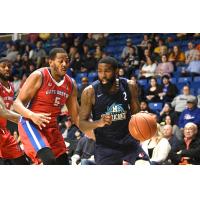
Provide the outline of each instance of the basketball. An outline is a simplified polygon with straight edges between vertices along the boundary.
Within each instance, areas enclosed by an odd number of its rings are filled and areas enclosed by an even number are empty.
[[[129,122],[129,131],[132,136],[133,137],[138,140],[140,141],[144,141],[151,138],[156,133],[157,129],[157,123],[155,119],[152,114],[143,112],[142,112],[132,115],[132,116]]]

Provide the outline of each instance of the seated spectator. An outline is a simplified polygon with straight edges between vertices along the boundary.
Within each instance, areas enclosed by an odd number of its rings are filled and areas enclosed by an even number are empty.
[[[153,77],[150,79],[150,85],[146,91],[146,100],[149,102],[159,102],[160,100],[160,98],[158,94],[161,93],[162,90],[160,85],[158,84],[157,83],[157,79]]]
[[[96,40],[93,38],[93,34],[92,33],[88,33],[87,35],[87,39],[85,40],[83,44],[84,46],[88,46],[89,50],[90,50],[94,49],[96,44]]]
[[[178,124],[181,129],[182,130],[183,130],[185,126],[188,122],[192,122],[196,124],[198,127],[200,124],[200,108],[197,107],[197,99],[192,97],[187,100],[187,107],[184,109],[179,118],[179,122]]]
[[[144,100],[143,99],[140,103],[140,110],[142,111],[146,111],[150,113],[155,113],[149,108],[148,103],[148,102]]]
[[[75,59],[75,56],[78,51],[76,47],[72,46],[71,46],[69,50],[69,55],[68,53],[71,64]]]
[[[78,88],[78,95],[77,96],[79,104],[81,103],[81,95],[84,89],[89,85],[88,78],[86,77],[82,77],[81,82],[82,84],[80,88]]]
[[[157,67],[155,72],[156,76],[161,77],[164,75],[172,75],[172,74],[174,71],[174,67],[172,63],[173,62],[168,62],[167,57],[166,55],[162,55],[161,60],[162,58],[162,63],[159,63]]]
[[[135,75],[132,75],[130,79],[131,80],[136,84],[137,84],[138,95],[139,101],[141,101],[145,99],[146,99],[145,94],[145,92],[143,86],[142,86],[138,83],[137,78]]]
[[[68,52],[69,52],[70,47],[73,46],[74,37],[73,34],[69,33],[64,33],[61,38],[61,46],[65,48],[64,49]]]
[[[95,58],[94,57],[93,53],[92,52],[88,52],[87,55],[87,57],[83,60],[85,68],[87,69],[87,72],[95,71],[97,68],[97,62]]]
[[[12,44],[11,46],[11,50],[7,55],[6,57],[13,62],[15,62],[17,58],[18,54],[19,56],[19,50],[18,52],[17,45],[16,44]]]
[[[190,61],[189,65],[186,69],[185,73],[182,73],[183,76],[192,76],[192,77],[196,76],[200,76],[200,53],[196,54],[196,57],[194,57],[194,60]]]
[[[36,45],[36,49],[34,49],[33,55],[32,59],[35,61],[37,69],[38,68],[40,68],[42,63],[42,60],[45,59],[45,58],[47,55],[45,51],[42,46],[43,45],[41,41],[38,41]]]
[[[80,55],[79,52],[76,52],[74,56],[74,58],[72,62],[71,60],[71,65],[75,74],[81,72],[81,68],[83,64],[83,60],[82,60]]]
[[[183,135],[180,129],[175,123],[173,120],[174,119],[171,119],[170,115],[168,115],[165,117],[164,124],[163,122],[160,124],[164,125],[162,124],[167,125],[171,125],[172,127],[173,136],[174,134],[178,140],[181,141],[183,140]]]
[[[200,163],[200,139],[197,137],[198,129],[197,125],[191,122],[188,123],[184,125],[184,138],[183,142],[179,143],[179,145],[175,148],[174,149],[172,148],[169,154],[169,159],[171,159],[172,164],[186,165],[186,164],[199,165]]]
[[[144,34],[143,39],[140,45],[138,45],[142,47],[142,49],[145,49],[148,45],[149,39],[148,34]]]
[[[165,103],[162,110],[161,110],[159,118],[159,122],[162,123],[162,122],[165,123],[165,120],[166,116],[170,116],[171,120],[176,124],[177,120],[177,116],[176,114],[173,110],[170,103]]]
[[[163,39],[159,39],[158,42],[158,47],[157,45],[154,49],[154,53],[160,55],[164,52],[161,52],[165,49],[166,50],[165,53],[167,53],[167,48],[164,43]]]
[[[104,48],[106,46],[107,40],[103,33],[99,33],[98,39],[97,37],[96,40],[96,47],[99,46],[100,48]]]
[[[167,139],[162,136],[164,135],[160,132],[159,128],[159,124],[158,126],[158,130],[157,132],[151,139],[147,140],[142,143],[142,147],[143,149],[149,157],[152,164],[158,165],[159,164],[163,164],[167,158],[169,153],[171,149],[171,147]]]
[[[77,165],[79,162],[82,165],[94,165],[95,163],[94,158],[95,142],[94,140],[87,137],[88,136],[83,136],[78,142],[76,149],[73,156],[71,157],[72,163],[72,165]]]
[[[139,58],[134,47],[130,47],[129,51],[126,57],[125,58],[124,62],[124,66],[127,76],[131,76],[129,75],[132,74],[139,66]]]
[[[188,50],[186,51],[185,52],[186,61],[184,62],[187,64],[189,64],[191,61],[196,60],[197,55],[199,54],[198,50],[196,50],[193,43],[191,42],[189,42],[188,45]]]
[[[138,50],[136,46],[134,44],[133,46],[132,39],[128,38],[126,41],[126,47],[124,47],[124,48],[121,55],[122,60],[126,60],[125,59],[130,52],[130,48],[135,48],[135,52],[137,56],[138,54]]]
[[[142,67],[140,71],[140,78],[150,78],[154,76],[155,76],[155,72],[157,65],[152,59],[151,57],[147,57],[146,60],[146,62]]]
[[[27,39],[27,40],[30,44],[34,44],[38,41],[39,37],[39,34],[37,33],[29,33]]]
[[[15,97],[18,95],[21,83],[21,78],[20,80],[19,74],[15,74],[13,77],[13,82],[12,82],[14,90]]]
[[[31,46],[27,44],[26,46],[25,44],[25,49],[23,53],[23,56],[21,57],[26,56],[28,57],[28,59],[32,59],[34,51]]]
[[[102,57],[103,52],[102,51],[100,46],[97,46],[95,52],[94,53],[94,57],[97,61],[98,62]]]
[[[161,101],[166,102],[171,102],[178,92],[178,90],[175,84],[172,84],[170,81],[170,77],[168,75],[164,75],[162,78],[161,91],[158,95],[159,95]]]
[[[173,50],[169,55],[168,61],[171,62],[173,62],[175,66],[179,66],[185,64],[185,54],[181,51],[179,46],[175,45],[174,47],[173,45]]]
[[[171,103],[171,104],[178,116],[180,116],[181,112],[186,108],[187,104],[187,100],[193,98],[195,98],[195,96],[191,95],[190,92],[190,87],[188,85],[184,85],[186,86],[183,86],[182,90],[182,94],[176,96]]]
[[[118,78],[119,77],[125,78],[126,77],[124,68],[119,68],[118,74]]]
[[[165,125],[163,128],[162,132],[164,137],[165,138],[166,138],[171,146],[171,150],[174,149],[176,149],[179,143],[179,141],[177,137],[175,137],[177,136],[173,134],[173,129],[171,125]]]

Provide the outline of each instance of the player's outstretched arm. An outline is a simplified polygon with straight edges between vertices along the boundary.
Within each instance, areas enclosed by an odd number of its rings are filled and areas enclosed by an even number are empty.
[[[20,115],[12,111],[7,109],[4,102],[2,98],[0,96],[0,117],[4,118],[15,123],[18,123],[20,116]]]
[[[70,116],[71,116],[72,120],[72,122],[78,126],[79,128],[79,117],[78,113],[80,108],[79,109],[79,105],[77,99],[77,86],[74,80],[73,81],[73,90],[71,95],[68,99],[66,103],[67,108]]]
[[[35,95],[41,86],[42,82],[42,76],[40,72],[39,71],[35,71],[28,77],[20,91],[13,105],[14,110],[24,117],[32,120],[35,124],[39,126],[40,130],[41,128],[47,126],[44,124],[49,123],[50,117],[50,113],[35,113],[30,110],[26,108],[27,105]]]
[[[129,88],[131,95],[131,114],[135,114],[139,112],[140,110],[140,106],[138,98],[138,89],[137,84],[136,84],[131,80],[128,81]]]
[[[87,134],[88,132],[93,130],[99,127],[102,127],[106,125],[110,125],[112,122],[112,117],[109,115],[103,115],[99,120],[93,121],[89,121],[91,115],[92,107],[93,103],[94,105],[95,97],[94,90],[92,86],[87,86],[89,87],[85,88],[82,94],[81,99],[81,106],[79,115],[80,119],[80,129]],[[88,136],[90,137],[89,134]]]

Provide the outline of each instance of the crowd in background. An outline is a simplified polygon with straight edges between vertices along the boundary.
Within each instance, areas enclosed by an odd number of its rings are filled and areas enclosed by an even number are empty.
[[[77,81],[79,91],[78,96],[79,104],[81,94],[84,88],[97,78],[97,65],[99,60],[106,55],[114,56],[119,62],[119,77],[123,77],[131,79],[137,83],[141,110],[154,113],[158,124],[159,131],[151,140],[145,141],[142,145],[154,164],[200,164],[200,100],[200,92],[199,88],[200,78],[200,34],[140,34],[140,39],[134,44],[134,34],[108,34],[98,33],[78,34],[64,33],[60,34],[36,33],[29,33],[25,39],[6,42],[1,42],[0,52],[1,56],[7,56],[12,62],[13,67],[12,72],[12,80],[16,96],[24,82],[31,72],[39,68],[48,66],[48,54],[51,49],[55,47],[62,47],[67,51],[71,63],[67,73]],[[68,147],[69,153],[72,163],[93,164],[94,160],[93,156],[94,152],[94,141],[84,136],[78,128],[71,124],[69,116],[64,115],[59,118],[60,127]],[[118,38],[123,38],[124,43],[120,45],[120,55],[118,46],[110,44],[119,43]],[[20,144],[17,133],[14,129],[13,133]]]

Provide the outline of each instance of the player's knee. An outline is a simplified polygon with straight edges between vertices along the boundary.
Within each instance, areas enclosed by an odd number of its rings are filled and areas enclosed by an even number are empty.
[[[52,150],[48,148],[44,148],[40,150],[39,150],[37,154],[38,156],[42,161],[44,165],[55,165],[56,163],[56,159],[54,155],[53,154]]]

